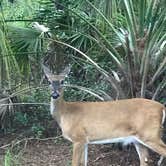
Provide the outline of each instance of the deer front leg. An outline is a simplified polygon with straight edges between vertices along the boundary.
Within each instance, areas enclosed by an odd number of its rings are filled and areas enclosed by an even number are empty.
[[[148,156],[149,158],[148,149],[146,147],[139,143],[136,143],[134,144],[137,152],[139,156],[140,162],[140,166],[148,166]]]
[[[77,143],[73,143],[73,155],[72,162],[72,166],[87,166],[87,162],[88,150],[88,145],[84,143],[76,142]]]

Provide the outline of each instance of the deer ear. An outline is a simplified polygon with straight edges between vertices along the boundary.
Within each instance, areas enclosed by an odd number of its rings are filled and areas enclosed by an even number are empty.
[[[65,78],[67,75],[68,77],[68,73],[69,74],[71,69],[71,65],[66,66],[68,67],[64,67],[66,68],[59,74]]]
[[[45,76],[47,77],[48,81],[52,83],[53,80],[51,79],[52,77],[51,76],[52,74],[49,68],[42,64],[42,66]]]

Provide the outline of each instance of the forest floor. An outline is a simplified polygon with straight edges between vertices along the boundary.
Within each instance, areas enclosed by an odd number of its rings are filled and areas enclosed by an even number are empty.
[[[17,135],[12,134],[4,136],[0,136],[0,166],[70,166],[71,164],[72,148],[72,144],[64,139],[60,136],[52,138],[38,139],[28,138],[18,139]],[[138,156],[133,146],[130,146],[127,148],[120,149],[118,146],[108,144],[106,145],[89,145],[88,156],[88,166],[139,166],[139,161]],[[156,153],[150,151],[150,155],[149,164],[151,166],[157,166],[157,161],[159,157]],[[163,162],[163,166],[166,165]]]

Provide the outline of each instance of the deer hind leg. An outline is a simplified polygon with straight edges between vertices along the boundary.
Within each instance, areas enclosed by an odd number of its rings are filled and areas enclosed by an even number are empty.
[[[72,162],[72,166],[87,166],[87,162],[88,150],[88,145],[83,143],[81,143],[77,142],[79,143],[74,143],[73,146],[73,155]]]
[[[159,160],[157,165],[160,166],[164,158],[165,156],[166,158],[166,146],[162,141],[161,139],[157,139],[155,140],[146,142],[148,143],[145,142],[146,145],[154,151],[161,155],[160,160]]]
[[[151,141],[151,142],[149,141],[145,144],[154,151],[163,156],[166,157],[166,145],[160,140],[156,141]]]
[[[160,158],[157,164],[157,166],[161,166],[162,162],[164,159],[163,155],[162,157],[161,155]]]
[[[149,156],[147,147],[146,147],[139,143],[136,143],[134,144],[137,152],[139,156],[140,162],[140,166],[148,166],[148,158]]]

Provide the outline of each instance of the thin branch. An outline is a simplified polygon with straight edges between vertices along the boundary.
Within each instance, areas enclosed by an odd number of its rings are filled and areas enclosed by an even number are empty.
[[[149,84],[150,85],[152,85],[155,81],[161,74],[161,73],[165,71],[166,67],[165,64],[166,66],[166,56],[164,59],[159,66],[159,67],[152,78]],[[163,69],[164,67],[164,71]]]
[[[163,80],[158,86],[152,98],[152,100],[155,100],[158,95],[161,91],[161,90],[165,88],[166,84],[166,78],[164,79]]]
[[[4,106],[8,106],[21,105],[44,105],[49,106],[51,104],[45,103],[11,103],[7,104],[0,104],[0,107]]]
[[[84,91],[96,97],[102,101],[104,101],[104,98],[103,98],[91,90],[91,89],[80,86],[69,84],[71,85],[65,85],[65,87],[67,87],[76,88]]]
[[[23,89],[19,90],[21,91],[16,91],[16,92],[12,94],[7,96],[7,97],[0,99],[0,103],[1,102],[3,101],[11,98],[19,95],[20,94],[27,92],[31,90],[42,89],[46,87],[48,87],[48,85],[43,85],[45,86],[31,87],[27,87]]]
[[[40,138],[35,138],[31,137],[29,138],[25,138],[20,140],[19,139],[16,143],[14,139],[11,143],[1,146],[0,149],[5,149],[9,147],[9,146],[13,146],[12,147],[17,145],[25,141],[27,142],[28,141],[35,140],[42,141],[53,140],[57,139],[62,138],[62,135],[55,137],[51,137],[42,139]]]
[[[12,20],[6,20],[0,21],[1,22],[35,22],[40,21],[42,20],[38,20],[26,19],[14,19]],[[43,22],[43,20],[41,21]]]

